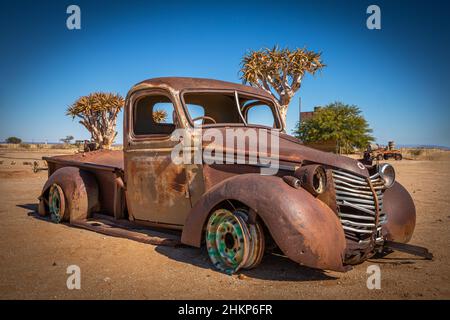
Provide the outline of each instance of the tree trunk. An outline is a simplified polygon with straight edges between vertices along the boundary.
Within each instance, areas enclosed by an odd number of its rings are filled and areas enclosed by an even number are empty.
[[[286,131],[286,121],[288,108],[288,104],[284,105],[279,105],[278,109],[279,109],[280,116],[283,128],[284,128],[284,131]]]
[[[108,137],[103,137],[102,143],[100,145],[99,143],[99,148],[102,149],[111,149],[112,144],[114,140],[114,138]]]
[[[79,116],[83,119],[79,122],[91,133],[91,140],[96,143],[98,149],[110,149],[115,139],[117,134],[115,130],[116,126],[116,122],[117,112],[112,119],[108,121],[108,116],[105,114],[95,117],[87,118],[89,117]]]

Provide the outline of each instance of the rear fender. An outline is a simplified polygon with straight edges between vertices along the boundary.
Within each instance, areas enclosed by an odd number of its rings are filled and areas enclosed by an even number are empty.
[[[54,184],[58,184],[63,190],[65,198],[66,209],[64,218],[71,220],[69,221],[83,220],[87,218],[91,212],[97,211],[99,208],[99,192],[98,185],[94,176],[91,174],[76,167],[64,167],[57,170],[49,177],[42,190],[39,200],[39,214],[44,216],[48,214],[48,206],[46,202],[48,198],[48,194],[50,187]]]
[[[188,245],[200,247],[205,224],[212,210],[224,200],[237,200],[252,208],[262,220],[268,229],[272,237],[284,254],[297,263],[314,268],[341,271],[348,270],[343,265],[343,261],[346,244],[344,233],[339,220],[334,212],[321,201],[315,198],[302,188],[296,189],[290,186],[279,177],[254,174],[243,174],[225,180],[217,184],[201,197],[191,211],[186,220],[182,234],[182,242]]]

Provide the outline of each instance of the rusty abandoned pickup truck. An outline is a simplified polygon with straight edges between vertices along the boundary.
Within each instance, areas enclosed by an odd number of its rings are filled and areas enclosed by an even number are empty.
[[[257,266],[268,249],[280,252],[300,265],[327,270],[344,271],[385,249],[390,242],[400,247],[411,239],[415,226],[415,207],[410,195],[400,183],[396,182],[394,169],[390,164],[369,163],[305,147],[300,141],[284,133],[274,99],[265,90],[217,80],[173,77],[151,79],[135,85],[128,93],[124,108],[124,126],[123,151],[104,150],[44,158],[48,163],[49,177],[39,198],[39,214],[50,215],[53,221],[87,221],[96,212],[134,225],[178,230],[183,244],[200,248],[205,242],[211,261],[217,269],[230,274],[238,270]],[[171,158],[171,152],[178,142],[169,138],[177,128],[189,130],[195,127],[212,128],[221,131],[232,128],[260,130],[269,128],[279,134],[279,170],[273,175],[261,175],[259,165],[216,163],[176,164]],[[164,108],[168,118],[162,122],[156,121],[151,114]],[[266,118],[258,117],[254,110],[266,111]]]

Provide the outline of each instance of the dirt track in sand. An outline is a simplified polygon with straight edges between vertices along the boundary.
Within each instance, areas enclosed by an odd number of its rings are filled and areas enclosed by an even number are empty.
[[[39,153],[1,152],[0,161],[7,159],[0,167],[0,299],[82,299],[148,299],[218,299],[222,298],[239,299],[258,299],[262,298],[285,299],[338,299],[342,298],[359,299],[450,299],[450,161],[412,161],[390,162],[396,167],[398,179],[411,192],[417,208],[417,226],[411,243],[429,248],[435,256],[434,261],[423,261],[402,253],[395,253],[383,259],[372,259],[344,274],[333,272],[323,272],[302,267],[280,256],[266,256],[261,266],[254,270],[243,272],[239,275],[227,276],[212,269],[205,251],[201,249],[164,247],[138,243],[130,240],[110,237],[65,225],[58,225],[36,217],[37,196],[46,179],[46,171],[33,175],[29,166],[23,166],[23,159],[11,166],[11,158],[33,158],[43,156]],[[73,264],[81,267],[81,290],[68,290],[66,286],[66,267]],[[381,269],[381,290],[367,290],[367,266],[377,263]]]

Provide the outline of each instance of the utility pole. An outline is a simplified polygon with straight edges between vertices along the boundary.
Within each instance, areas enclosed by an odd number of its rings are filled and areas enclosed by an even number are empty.
[[[301,98],[299,95],[299,125],[300,127],[301,119]]]

